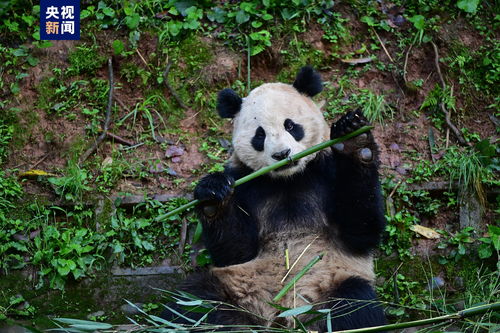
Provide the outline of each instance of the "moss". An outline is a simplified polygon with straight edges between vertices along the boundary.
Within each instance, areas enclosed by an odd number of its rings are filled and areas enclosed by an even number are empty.
[[[160,279],[164,284],[163,288],[171,288],[181,276],[175,275],[164,277],[115,277],[109,274],[102,274],[80,282],[68,282],[64,291],[52,290],[45,288],[35,290],[29,274],[24,274],[17,271],[4,275],[0,275],[0,284],[2,288],[0,292],[0,310],[9,306],[9,298],[16,295],[21,295],[35,310],[33,317],[13,316],[10,312],[9,317],[20,324],[31,326],[41,329],[54,328],[55,326],[50,317],[61,317],[86,319],[89,314],[101,310],[105,312],[106,322],[116,324],[128,322],[119,307],[126,303],[124,299],[134,302],[147,303],[155,303],[162,302],[162,294],[148,286],[148,279]]]
[[[68,58],[70,65],[66,73],[69,75],[92,74],[96,74],[94,73],[105,64],[105,57],[101,56],[97,51],[97,47],[89,46],[83,44],[70,53]]]

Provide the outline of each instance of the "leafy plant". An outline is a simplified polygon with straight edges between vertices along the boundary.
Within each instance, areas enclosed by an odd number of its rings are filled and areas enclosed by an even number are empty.
[[[73,161],[69,161],[69,164],[66,170],[66,175],[61,177],[52,177],[47,180],[55,186],[55,190],[57,194],[64,197],[67,201],[81,201],[84,193],[90,190],[88,183],[89,174],[86,170],[81,168],[77,163]]]

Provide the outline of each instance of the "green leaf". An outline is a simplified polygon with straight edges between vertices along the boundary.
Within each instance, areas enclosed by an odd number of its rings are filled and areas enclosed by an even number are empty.
[[[307,312],[311,310],[314,307],[311,305],[305,305],[303,306],[285,311],[278,315],[278,317],[283,317],[296,316]]]
[[[62,323],[70,325],[71,327],[87,331],[102,330],[111,329],[113,326],[109,324],[105,323],[101,323],[92,321],[83,320],[67,318],[54,318],[52,319]]]
[[[360,20],[360,21],[365,23],[369,26],[371,27],[375,27],[377,25],[373,17],[369,16],[363,16]]]
[[[202,226],[201,221],[198,221],[193,238],[193,243],[197,243],[201,238],[202,233],[203,229]]]
[[[258,21],[254,21],[251,23],[252,27],[257,28],[261,27],[263,24],[262,22]]]
[[[136,13],[131,15],[130,15],[125,18],[125,22],[127,26],[130,30],[133,30],[137,28],[139,24],[140,20],[140,15]]]
[[[481,259],[485,259],[491,257],[493,253],[492,247],[488,244],[483,243],[483,244],[480,245],[478,249],[478,254]]]
[[[424,30],[425,24],[425,17],[421,15],[415,15],[407,20],[413,23],[415,28],[419,30]]]
[[[80,20],[82,20],[90,16],[91,14],[92,13],[88,10],[85,9],[81,11],[80,14]]]
[[[202,300],[186,301],[182,301],[180,300],[175,303],[177,304],[185,306],[198,306],[203,304],[203,302]]]
[[[124,50],[124,45],[122,41],[118,40],[114,40],[112,44],[112,45],[114,52],[115,55],[121,55]]]
[[[237,23],[240,24],[247,22],[250,18],[250,17],[245,11],[241,10],[239,11],[238,11],[235,18]]]
[[[459,0],[457,3],[457,7],[465,11],[465,12],[473,14],[476,13],[479,2],[479,0]]]
[[[113,9],[109,7],[104,7],[106,8],[102,8],[104,9],[102,10],[104,14],[110,17],[114,17],[115,16],[115,12],[114,9]]]
[[[489,236],[491,237],[494,247],[497,251],[500,250],[500,227],[495,226],[493,225],[489,225],[488,228]]]
[[[57,269],[59,275],[64,276],[68,275],[70,272],[70,268],[67,266],[59,266]]]
[[[179,34],[182,28],[182,22],[174,21],[172,20],[167,23],[167,27],[170,34],[175,37],[176,36]]]

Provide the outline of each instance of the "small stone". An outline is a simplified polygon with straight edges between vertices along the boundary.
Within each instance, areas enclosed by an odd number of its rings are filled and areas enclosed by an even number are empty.
[[[431,290],[443,287],[445,285],[445,281],[440,277],[432,277],[429,283],[428,288],[430,290]]]
[[[220,145],[224,148],[227,149],[231,148],[231,142],[224,138],[221,138],[218,140]]]
[[[159,174],[165,171],[165,169],[162,163],[157,163],[157,164],[150,167],[149,172],[153,174]]]
[[[454,280],[454,287],[457,289],[463,289],[464,287],[464,279],[461,277],[455,277]]]
[[[17,241],[28,241],[29,239],[28,237],[20,233],[17,233],[13,235],[13,238]]]
[[[178,176],[178,173],[174,170],[171,168],[167,168],[166,171],[168,175],[174,176]]]
[[[174,157],[170,160],[174,163],[179,163],[181,162],[181,158],[179,157]]]
[[[461,311],[465,309],[465,302],[466,301],[462,300],[454,304],[454,306],[457,311]]]
[[[409,172],[408,171],[406,168],[398,166],[398,167],[395,168],[396,171],[401,175],[405,175]]]
[[[104,167],[109,166],[113,163],[113,161],[112,157],[108,156],[109,157],[106,157],[103,161],[101,165],[102,168],[106,168]]]
[[[101,310],[99,311],[98,311],[91,313],[87,316],[87,319],[91,320],[95,320],[94,319],[102,316],[106,313],[105,312]]]
[[[392,143],[389,147],[390,149],[394,151],[398,151],[399,153],[400,149],[400,148],[398,144],[394,143]]]
[[[120,308],[120,309],[123,313],[124,314],[129,316],[141,314],[140,313],[139,309],[142,309],[144,304],[142,303],[134,303],[135,306],[132,305],[128,303],[127,304],[123,304]]]
[[[168,147],[165,153],[165,157],[169,158],[182,156],[184,153],[184,149],[178,146],[172,145]]]

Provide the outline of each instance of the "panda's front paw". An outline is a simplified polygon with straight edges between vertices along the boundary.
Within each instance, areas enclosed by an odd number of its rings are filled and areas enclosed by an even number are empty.
[[[220,209],[228,200],[232,196],[234,183],[234,178],[219,172],[203,177],[194,190],[194,198],[200,201],[200,207],[202,208],[203,214],[209,217],[215,216]]]
[[[367,163],[374,161],[377,148],[373,136],[370,132],[365,132],[355,137],[340,143],[333,145],[333,150],[339,153],[351,155],[355,155],[360,161]],[[364,126],[369,125],[369,122],[359,109],[354,112],[350,111],[343,116],[336,122],[332,125],[330,137],[334,139],[344,136]]]

